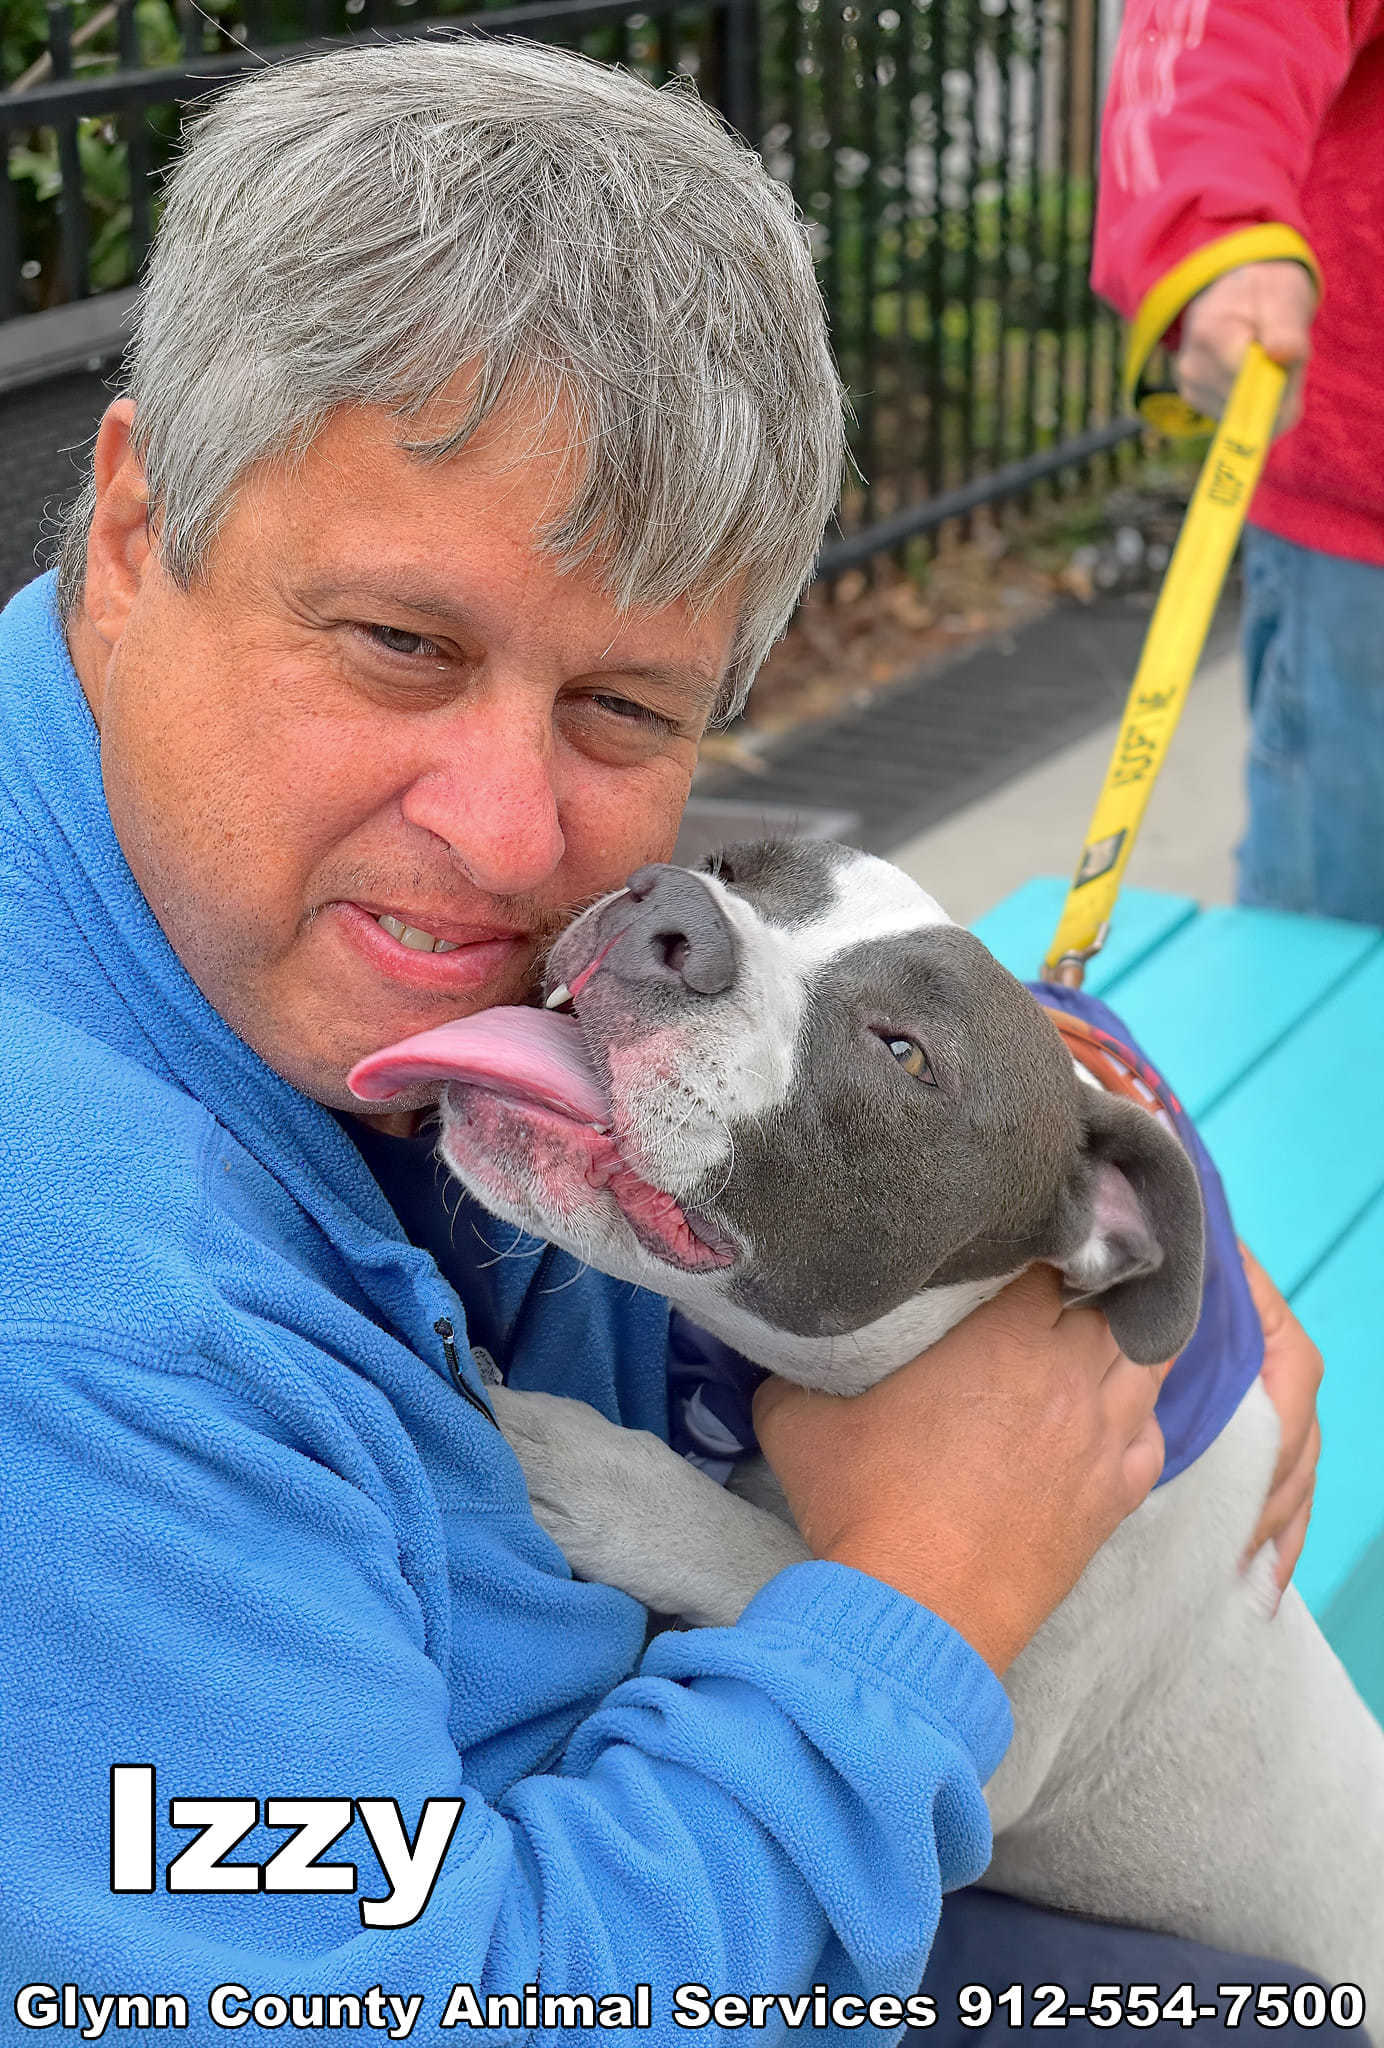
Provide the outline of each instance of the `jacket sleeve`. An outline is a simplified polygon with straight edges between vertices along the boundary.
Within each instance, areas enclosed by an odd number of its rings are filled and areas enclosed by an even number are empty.
[[[35,1983],[186,1996],[189,2042],[224,2042],[206,2001],[218,1984],[258,1993],[422,1993],[416,2038],[433,2038],[456,1983],[486,1994],[628,1992],[651,1985],[654,2042],[683,2038],[670,2017],[676,1986],[702,1982],[716,1992],[916,1992],[944,1890],[976,1878],[989,1858],[989,1825],[981,1790],[1009,1735],[1001,1687],[966,1643],[926,1610],[866,1576],[823,1562],[792,1567],[763,1590],[734,1628],[665,1633],[566,1739],[544,1772],[486,1786],[483,1746],[459,1752],[450,1727],[468,1717],[503,1726],[503,1677],[469,1661],[462,1613],[450,1647],[429,1640],[388,1512],[235,1391],[162,1361],[11,1342],[0,1391],[0,1455],[14,1478],[0,1538],[0,1625],[7,1681],[3,2039],[19,1986]],[[364,1927],[357,1896],[168,1893],[162,1870],[190,1837],[166,1824],[170,1798],[396,1798],[411,1832],[427,1797],[466,1801],[432,1896],[412,1926]],[[158,1881],[152,1894],[110,1893],[108,1773],[114,1762],[154,1764],[158,1781]],[[362,1896],[388,1889],[358,1822],[325,1859],[355,1862]],[[284,1845],[284,1833],[257,1826],[230,1860],[261,1860]],[[467,1545],[494,1541],[478,1515]]]
[[[1278,222],[1306,238],[1300,196],[1325,115],[1351,67],[1365,9],[1346,0],[1128,0],[1114,58],[1104,115],[1092,285],[1131,320],[1154,285],[1197,250],[1245,229]]]

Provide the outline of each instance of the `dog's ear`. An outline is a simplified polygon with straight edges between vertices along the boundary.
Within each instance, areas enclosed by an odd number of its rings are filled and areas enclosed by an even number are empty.
[[[1083,1086],[1079,1089],[1086,1140],[1065,1197],[1062,1232],[1063,1250],[1055,1260],[1075,1298],[1101,1307],[1124,1354],[1136,1362],[1152,1364],[1174,1356],[1190,1339],[1200,1314],[1204,1249],[1204,1221],[1199,1182],[1191,1162],[1179,1141],[1139,1104]]]

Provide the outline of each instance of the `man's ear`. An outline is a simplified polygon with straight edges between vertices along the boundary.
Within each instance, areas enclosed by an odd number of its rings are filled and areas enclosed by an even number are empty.
[[[88,540],[83,595],[84,618],[109,648],[117,643],[150,562],[152,552],[148,513],[148,495],[143,466],[132,445],[134,402],[124,397],[109,405],[98,430],[93,459],[95,505]]]
[[[1204,1221],[1199,1181],[1181,1143],[1140,1105],[1084,1086],[1079,1089],[1086,1141],[1064,1201],[1063,1250],[1055,1262],[1078,1300],[1091,1302],[1104,1312],[1123,1353],[1135,1362],[1152,1364],[1174,1356],[1189,1341],[1200,1315],[1204,1250]]]

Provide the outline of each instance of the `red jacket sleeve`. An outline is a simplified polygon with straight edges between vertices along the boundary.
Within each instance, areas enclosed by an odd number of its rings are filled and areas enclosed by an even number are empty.
[[[1104,118],[1093,274],[1093,287],[1131,319],[1152,285],[1196,249],[1236,230],[1276,221],[1303,233],[1301,191],[1325,116],[1379,12],[1378,0],[1128,0],[1114,59]]]

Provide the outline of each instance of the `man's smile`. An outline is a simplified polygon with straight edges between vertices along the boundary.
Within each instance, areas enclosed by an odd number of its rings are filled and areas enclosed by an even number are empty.
[[[445,909],[432,910],[399,903],[383,904],[369,899],[353,898],[351,902],[376,920],[389,935],[411,949],[421,951],[450,951],[457,947],[499,939],[539,936],[538,928],[532,921],[515,924],[510,920],[492,919],[460,920]],[[561,929],[561,923],[555,919],[550,922],[553,930]]]
[[[379,910],[350,900],[326,904],[318,918],[330,929],[339,931],[357,956],[390,979],[414,989],[468,997],[496,982],[508,983],[514,972],[525,968],[547,936],[540,930],[468,925],[433,916],[426,925],[398,911]]]

